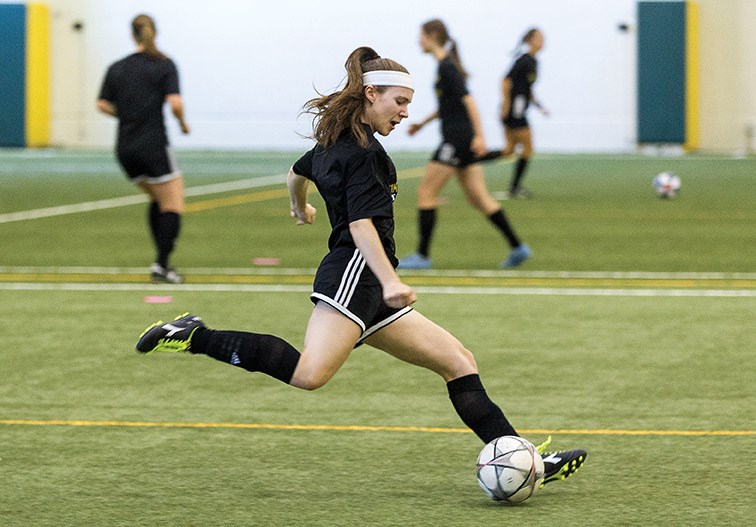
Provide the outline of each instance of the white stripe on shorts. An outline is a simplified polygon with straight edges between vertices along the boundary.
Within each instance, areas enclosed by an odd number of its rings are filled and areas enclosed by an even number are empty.
[[[355,251],[345,270],[338,290],[335,295],[334,300],[343,306],[347,306],[353,294],[366,263],[363,257],[359,251],[359,249],[355,249]]]
[[[390,324],[399,318],[413,310],[412,306],[406,306],[399,311],[395,313],[389,317],[383,320],[371,327],[364,330],[361,336],[358,341],[358,344],[362,342],[371,335],[384,327]]]

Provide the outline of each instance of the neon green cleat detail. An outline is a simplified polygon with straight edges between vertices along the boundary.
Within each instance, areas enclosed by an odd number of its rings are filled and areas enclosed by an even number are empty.
[[[206,327],[201,318],[188,313],[184,313],[175,318],[173,322],[167,323],[159,321],[145,329],[142,333],[136,345],[137,351],[146,354],[157,352],[176,353],[190,351],[191,339],[196,329]]]
[[[587,456],[587,451],[579,449],[565,451],[546,452],[546,448],[552,443],[552,438],[550,435],[543,443],[535,448],[542,457],[544,464],[544,478],[541,484],[541,489],[546,484],[555,481],[563,480],[576,473],[583,464]]]
[[[550,434],[547,439],[542,443],[536,447],[536,451],[537,450],[539,454],[544,454],[546,448],[551,444],[552,440],[552,436]]]

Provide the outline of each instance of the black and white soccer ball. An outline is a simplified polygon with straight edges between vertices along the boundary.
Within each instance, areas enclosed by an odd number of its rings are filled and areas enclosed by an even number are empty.
[[[495,501],[518,503],[527,499],[539,489],[544,477],[544,464],[542,459],[533,444],[520,437],[514,436],[503,436],[493,440],[485,445],[478,456],[477,465],[477,481],[487,496]]]
[[[658,196],[665,199],[673,198],[680,191],[681,185],[681,181],[679,177],[671,172],[665,171],[656,175],[653,180],[653,188]]]

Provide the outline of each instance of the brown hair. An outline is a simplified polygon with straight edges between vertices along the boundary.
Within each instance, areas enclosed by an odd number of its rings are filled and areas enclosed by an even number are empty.
[[[532,38],[540,31],[537,27],[532,27],[534,28],[529,29],[523,36],[521,40],[522,43],[529,43]]]
[[[322,95],[306,102],[302,112],[314,115],[313,122],[313,137],[322,147],[330,147],[348,128],[361,146],[366,147],[368,143],[367,135],[361,123],[365,102],[365,98],[362,74],[371,71],[382,70],[408,72],[402,65],[388,58],[381,58],[371,47],[359,47],[350,54],[345,63],[345,68],[347,72],[347,79],[344,88],[329,95]],[[383,92],[388,87],[376,86],[376,91]]]
[[[132,28],[132,34],[135,41],[139,44],[143,46],[145,54],[152,58],[160,60],[167,60],[167,56],[157,49],[155,42],[156,32],[156,26],[154,20],[149,16],[145,14],[140,14],[133,19],[131,24]]]
[[[450,37],[448,30],[443,22],[439,19],[433,19],[424,23],[421,27],[423,32],[428,35],[433,37],[439,45],[443,46],[448,50],[450,58],[464,79],[468,77],[468,73],[463,67],[457,46],[456,41]]]

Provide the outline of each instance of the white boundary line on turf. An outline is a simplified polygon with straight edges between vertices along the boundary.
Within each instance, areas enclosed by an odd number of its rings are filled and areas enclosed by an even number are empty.
[[[747,297],[756,298],[756,290],[690,290],[668,289],[600,289],[519,287],[515,288],[499,287],[430,287],[420,286],[413,289],[422,294],[461,294],[484,295],[524,295],[547,296],[612,296],[641,297],[705,297],[742,298]],[[266,292],[299,293],[311,292],[311,286],[293,285],[209,284],[183,284],[179,285],[163,284],[93,284],[71,283],[10,283],[0,283],[0,291],[128,291],[151,292],[157,291],[184,292]]]
[[[148,197],[142,193],[138,195],[126,196],[87,202],[0,214],[0,224],[21,221],[58,216],[76,213],[107,209],[143,203],[148,202]],[[185,189],[185,196],[198,196],[223,192],[282,184],[285,182],[285,174],[251,178],[222,183],[203,185]]]
[[[528,278],[601,279],[698,280],[756,280],[756,273],[694,272],[640,272],[544,271],[478,270],[427,270],[419,271],[399,270],[401,276],[460,277],[489,278]],[[105,267],[83,266],[0,266],[0,273],[14,273],[97,274],[106,275],[129,274],[145,274],[150,270],[146,267]],[[314,275],[316,268],[285,268],[262,266],[264,267],[243,267],[221,268],[204,267],[194,268],[181,268],[182,272],[188,275],[269,275],[276,276],[305,275]]]

